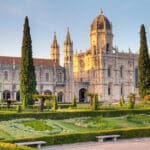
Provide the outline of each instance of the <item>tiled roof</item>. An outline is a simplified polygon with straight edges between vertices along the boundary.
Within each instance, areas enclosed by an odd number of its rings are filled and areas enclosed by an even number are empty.
[[[18,64],[19,66],[21,58],[19,57],[14,57],[4,56],[0,56],[0,64]],[[34,58],[34,65],[37,66],[41,66],[39,65],[50,67],[54,66],[54,61],[49,59]]]

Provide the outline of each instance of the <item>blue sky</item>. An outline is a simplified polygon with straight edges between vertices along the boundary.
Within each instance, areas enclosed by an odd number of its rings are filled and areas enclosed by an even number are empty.
[[[50,46],[53,37],[53,33],[56,31],[58,42],[60,46],[61,57],[63,54],[63,43],[66,35],[67,27],[70,26],[70,32],[74,47],[74,51],[78,51],[83,50],[83,51],[89,47],[89,38],[90,26],[95,17],[99,14],[100,8],[103,8],[104,13],[107,18],[112,22],[113,26],[114,41],[113,44],[118,46],[120,51],[128,51],[129,46],[134,52],[138,52],[139,46],[139,32],[141,24],[145,24],[146,28],[148,43],[150,45],[150,8],[150,0],[86,0],[0,0],[0,55],[11,56],[21,56],[21,49],[24,19],[25,16],[28,16],[30,25],[32,39],[33,53],[33,57],[45,58],[49,58],[50,54]]]

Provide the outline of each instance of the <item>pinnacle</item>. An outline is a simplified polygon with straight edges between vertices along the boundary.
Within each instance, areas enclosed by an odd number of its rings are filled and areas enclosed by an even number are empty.
[[[56,48],[58,47],[57,39],[56,34],[56,32],[54,32],[53,42],[52,43],[51,47]]]
[[[67,44],[67,45],[72,43],[71,40],[69,31],[69,27],[68,26],[67,31],[66,38],[64,43]]]

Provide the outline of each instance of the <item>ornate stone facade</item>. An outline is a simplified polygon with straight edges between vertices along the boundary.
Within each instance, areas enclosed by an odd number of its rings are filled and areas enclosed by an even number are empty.
[[[91,25],[90,32],[90,47],[86,51],[78,53],[73,54],[73,43],[71,40],[69,30],[69,28],[67,32],[66,37],[64,44],[64,67],[60,66],[59,46],[57,42],[56,33],[54,35],[53,41],[51,46],[51,50],[50,59],[34,59],[34,64],[36,69],[37,87],[37,93],[52,93],[56,95],[59,102],[70,102],[75,95],[79,102],[85,102],[89,100],[84,95],[86,91],[93,93],[98,93],[98,97],[100,101],[107,101],[112,102],[122,97],[127,97],[131,93],[137,93],[137,64],[138,54],[133,54],[129,49],[128,53],[119,52],[118,49],[113,47],[113,40],[112,25],[106,17],[104,16],[102,10],[101,13],[96,17]],[[9,98],[20,100],[19,87],[20,60],[20,58],[16,57],[8,57],[0,56],[0,98],[10,99]]]

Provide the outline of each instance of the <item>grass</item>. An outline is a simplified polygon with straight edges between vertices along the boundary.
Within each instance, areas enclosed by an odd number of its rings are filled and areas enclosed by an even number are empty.
[[[88,131],[92,129],[97,130],[115,129],[124,128],[133,127],[137,127],[150,126],[150,116],[148,115],[127,115],[129,116],[115,117],[110,117],[108,118],[99,116],[97,117],[82,117],[80,118],[66,119],[62,121],[65,122],[71,125],[72,126],[77,126],[81,131],[81,128],[86,128],[86,131]]]
[[[114,129],[129,128],[143,127],[150,126],[150,115],[139,114],[137,115],[129,115],[118,117],[104,117],[100,116],[96,117],[83,117],[75,118],[60,120],[56,120],[46,119],[48,120],[40,119],[40,120],[32,118],[20,119],[13,120],[7,121],[1,121],[0,126],[0,138],[5,138],[6,140],[15,139],[20,139],[32,137],[39,137],[51,134],[59,134],[74,133],[93,132],[93,131],[108,130]]]
[[[36,131],[42,131],[49,130],[50,131],[54,129],[50,126],[48,125],[47,125],[45,120],[32,120],[34,121],[29,121],[19,122],[25,126],[28,126],[32,128]]]

